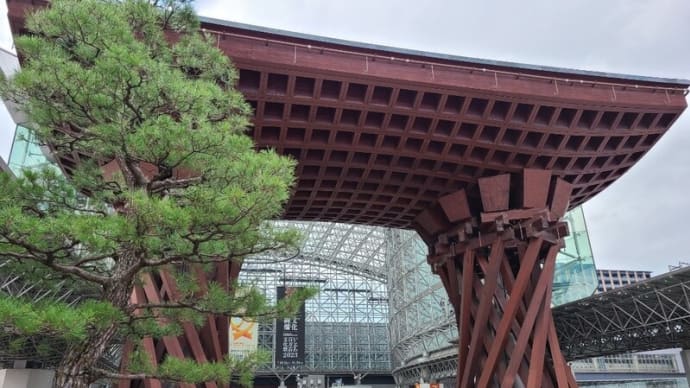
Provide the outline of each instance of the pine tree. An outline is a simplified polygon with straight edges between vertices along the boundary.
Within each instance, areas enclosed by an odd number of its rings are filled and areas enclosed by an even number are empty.
[[[15,337],[16,348],[21,348],[23,339],[39,335],[48,343],[63,346],[55,383],[55,387],[85,387],[98,378],[147,377],[189,382],[240,380],[246,384],[260,356],[202,364],[170,357],[154,368],[141,348],[131,353],[128,371],[110,371],[99,368],[98,361],[110,345],[128,340],[136,344],[141,338],[180,334],[183,322],[201,324],[208,313],[262,317],[292,313],[312,291],[306,290],[275,306],[269,306],[257,291],[236,286],[230,290],[211,282],[205,290],[199,286],[198,272],[211,273],[219,261],[240,261],[248,255],[293,247],[299,237],[293,231],[273,230],[265,220],[279,216],[293,183],[294,162],[271,151],[255,151],[251,140],[245,133],[252,110],[234,86],[238,75],[226,56],[202,33],[188,0],[54,0],[49,7],[27,17],[28,34],[14,40],[23,61],[22,70],[4,84],[4,98],[17,103],[30,119],[30,127],[42,143],[49,146],[69,176],[69,181],[53,170],[27,171],[16,180],[0,174],[0,258],[3,270],[22,274],[24,281],[41,281],[43,285],[68,285],[85,296],[76,306],[49,299],[36,303],[0,293],[0,328]],[[130,294],[144,276],[162,271],[173,275],[181,297],[157,304],[130,304]]]

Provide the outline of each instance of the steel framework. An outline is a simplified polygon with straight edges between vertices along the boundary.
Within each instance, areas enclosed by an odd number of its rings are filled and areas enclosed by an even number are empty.
[[[0,293],[4,293],[13,297],[22,298],[37,302],[47,298],[65,302],[71,305],[81,300],[81,296],[73,290],[63,286],[66,281],[50,284],[39,282],[27,282],[19,275],[12,271],[8,271],[9,263],[0,259]],[[20,345],[15,343],[16,337],[12,332],[3,330],[0,334],[0,358],[0,367],[11,367],[13,362],[20,359],[33,359],[38,354],[43,354],[42,362],[47,365],[56,365],[59,360],[59,355],[49,350],[62,346],[59,341],[46,341],[45,337],[38,338],[30,337]],[[3,351],[10,348],[10,352]]]
[[[398,384],[410,384],[423,376],[433,379],[448,378],[456,373],[458,365],[452,341],[458,337],[454,314],[440,282],[424,264],[427,246],[413,231],[331,223],[282,221],[277,226],[299,228],[306,237],[298,255],[288,261],[273,257],[255,257],[245,263],[240,279],[263,288],[270,300],[275,298],[275,287],[282,284],[319,286],[322,290],[321,295],[307,305],[308,316],[307,361],[304,370],[313,373],[351,373],[361,371],[389,373],[392,366]],[[658,349],[672,346],[690,347],[690,267],[650,280],[554,308],[554,319],[564,354],[568,360],[633,351]],[[37,300],[49,296],[77,302],[81,296],[72,290],[27,283],[7,271],[1,271],[0,288],[14,295],[31,297]],[[267,324],[260,327],[260,344],[265,350],[273,347],[273,325]],[[117,365],[120,346],[111,348],[110,364]],[[261,373],[287,373],[292,372],[266,367]],[[27,359],[37,350],[27,349]],[[572,266],[572,259],[565,265]]]
[[[683,268],[654,278],[580,300],[555,308],[553,312],[557,330],[564,354],[570,360],[621,353],[677,347],[690,348],[690,268]]]
[[[21,275],[7,269],[10,263],[0,259],[0,293],[4,293],[13,297],[27,299],[37,303],[45,299],[62,302],[73,305],[89,297],[89,290],[83,289],[76,289],[66,280],[49,282],[35,279],[28,281]],[[17,337],[10,331],[0,329],[0,368],[11,368],[14,362],[18,360],[30,360],[34,361],[38,358],[43,367],[55,367],[61,359],[61,351],[65,345],[60,339],[43,336],[34,336],[24,337],[23,343],[16,343]],[[106,353],[99,361],[101,367],[110,370],[117,370],[121,356],[121,344],[113,344],[106,349]]]
[[[387,242],[388,287],[390,306],[390,330],[392,358],[394,370],[412,364],[426,353],[427,358],[433,353],[450,345],[457,337],[457,328],[451,305],[439,279],[433,275],[425,260],[429,249],[414,231],[389,228]],[[412,381],[419,380],[419,374]],[[396,373],[398,379],[404,378]]]
[[[388,330],[388,300],[385,273],[386,228],[319,222],[290,222],[282,221],[274,223],[279,227],[289,227],[299,229],[305,238],[299,254],[286,260],[270,256],[253,257],[245,262],[239,278],[241,282],[251,284],[263,290],[269,301],[275,301],[277,285],[319,287],[319,295],[306,303],[306,362],[298,371],[314,374],[339,373],[343,374],[368,373],[389,374],[391,369]],[[260,325],[259,346],[267,350],[273,350],[274,324],[268,323]],[[290,374],[293,370],[275,368],[273,363],[260,370],[264,374]]]

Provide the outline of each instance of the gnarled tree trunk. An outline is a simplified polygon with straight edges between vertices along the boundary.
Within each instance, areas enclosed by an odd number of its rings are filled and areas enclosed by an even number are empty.
[[[54,388],[88,388],[91,383],[100,377],[92,372],[94,368],[121,327],[121,322],[113,321],[107,326],[93,329],[84,340],[69,345],[64,356],[56,369]],[[107,301],[117,308],[126,311],[134,285],[134,281],[128,270],[138,261],[138,257],[131,252],[127,252],[121,257],[114,270],[113,281],[105,288],[101,300]]]
[[[67,350],[65,355],[56,370],[54,385],[55,388],[88,388],[91,382],[98,378],[89,372],[96,364],[98,360],[103,354],[106,348],[113,338],[117,331],[118,327],[118,323],[114,323],[103,329],[96,330],[89,334],[86,339],[76,344],[70,345]]]

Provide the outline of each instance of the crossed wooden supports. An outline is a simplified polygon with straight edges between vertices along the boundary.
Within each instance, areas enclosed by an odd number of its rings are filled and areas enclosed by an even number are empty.
[[[158,339],[148,337],[144,338],[141,345],[147,354],[152,365],[157,366],[167,355],[179,358],[189,358],[200,362],[221,361],[228,353],[228,343],[229,327],[227,317],[213,315],[209,314],[204,326],[200,329],[189,323],[183,324],[183,335],[178,337],[169,336]],[[177,286],[173,277],[166,270],[162,270],[157,273],[146,273],[139,284],[137,284],[130,298],[132,304],[159,303],[172,300],[179,300]],[[191,270],[197,271],[197,275],[201,282],[201,290],[204,291],[208,281],[212,280],[229,288],[230,282],[238,279],[241,264],[233,261],[216,263],[214,274],[207,274],[197,266],[193,266]],[[121,380],[118,384],[118,388],[163,388],[162,381],[155,379],[143,380]],[[133,343],[127,342],[123,350],[123,368],[128,363],[127,357],[135,347]],[[201,385],[206,388],[218,388],[224,386],[213,382],[208,382]],[[193,388],[197,385],[180,383],[179,388]]]
[[[474,387],[578,387],[561,352],[551,312],[551,292],[556,256],[568,231],[567,224],[560,221],[568,208],[572,185],[559,178],[552,178],[550,171],[525,169],[519,176],[506,174],[478,179],[479,196],[470,197],[463,189],[440,198],[438,205],[423,212],[417,219],[417,229],[430,247],[428,262],[440,277],[454,307],[459,333],[457,388]]]

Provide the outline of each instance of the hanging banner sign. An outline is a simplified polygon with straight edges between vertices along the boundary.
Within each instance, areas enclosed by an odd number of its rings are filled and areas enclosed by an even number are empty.
[[[292,318],[280,319],[276,320],[276,340],[275,359],[276,367],[290,367],[303,365],[305,361],[305,317],[306,317],[304,304],[302,304],[296,316]],[[282,287],[277,287],[277,299],[280,300],[292,294],[298,288],[290,287]]]
[[[257,351],[258,343],[258,323],[254,321],[244,319],[240,317],[231,317],[230,322],[229,349],[231,356],[242,359],[249,354]]]

